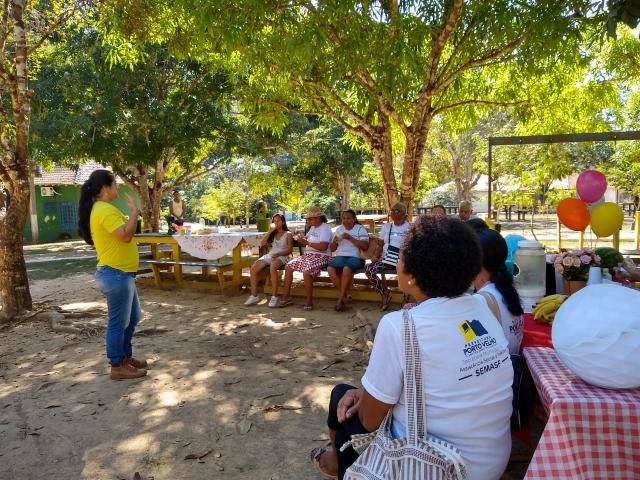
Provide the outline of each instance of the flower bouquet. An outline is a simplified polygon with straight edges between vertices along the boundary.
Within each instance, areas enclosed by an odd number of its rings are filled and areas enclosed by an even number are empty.
[[[564,293],[570,295],[576,292],[585,286],[591,268],[597,269],[593,273],[601,274],[600,270],[601,258],[591,249],[586,249],[582,250],[575,250],[566,252],[562,252],[555,257],[554,262],[555,270],[563,276],[564,284]],[[596,276],[600,280],[600,275]],[[597,283],[596,277],[593,279]]]
[[[564,279],[569,281],[573,280],[586,281],[588,276],[590,266],[600,266],[601,260],[600,256],[595,253],[593,249],[584,249],[582,250],[575,250],[562,252],[555,256],[554,261],[554,267],[556,271],[562,275]]]

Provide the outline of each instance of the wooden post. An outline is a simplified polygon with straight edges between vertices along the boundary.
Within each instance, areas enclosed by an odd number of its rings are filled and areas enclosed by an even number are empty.
[[[561,239],[561,224],[559,218],[557,220],[556,234],[557,232],[557,248],[558,252],[561,252],[561,244],[562,246]]]
[[[582,231],[580,231],[579,240],[579,249],[583,249],[584,247],[584,230]]]
[[[620,232],[618,231],[613,234],[612,243],[613,241],[613,248],[619,251],[620,241]]]
[[[639,250],[640,248],[640,210],[639,210],[635,212],[635,250]]]

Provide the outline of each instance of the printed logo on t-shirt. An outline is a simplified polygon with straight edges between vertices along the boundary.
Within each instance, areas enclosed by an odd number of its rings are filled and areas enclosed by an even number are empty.
[[[505,349],[498,346],[496,338],[490,335],[486,329],[479,320],[474,319],[470,321],[466,320],[457,325],[464,338],[465,343],[463,349],[464,359],[460,371],[459,381],[475,376],[481,376],[497,368],[504,362],[509,359],[508,353]]]
[[[481,323],[477,320],[473,320],[470,322],[465,320],[458,325],[463,334],[466,342],[470,342],[478,336],[484,335],[488,333]]]

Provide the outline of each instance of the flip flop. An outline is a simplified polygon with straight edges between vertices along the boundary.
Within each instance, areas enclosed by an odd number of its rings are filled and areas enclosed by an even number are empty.
[[[334,307],[334,310],[338,312],[340,312],[344,310],[345,309],[345,305],[343,301],[338,301]]]
[[[388,308],[390,304],[392,299],[392,295],[391,292],[387,292],[386,295],[384,295],[382,299],[382,303],[380,309],[382,311],[386,311]]]
[[[279,307],[284,307],[288,306],[293,305],[293,300],[290,298],[286,299],[282,299],[278,304]]]
[[[320,459],[323,454],[327,453],[327,449],[323,447],[317,447],[312,449],[310,453],[310,459],[316,469],[320,474],[323,478],[332,480],[338,478],[337,474],[336,476],[326,473],[320,466]]]
[[[304,305],[303,308],[303,310],[308,311],[312,311],[313,309],[313,305]]]

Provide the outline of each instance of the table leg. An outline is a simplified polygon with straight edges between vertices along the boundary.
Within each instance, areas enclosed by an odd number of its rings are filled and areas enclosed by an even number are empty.
[[[172,245],[172,259],[176,262],[180,262],[181,251],[180,247],[177,243]],[[182,266],[176,263],[174,267],[174,276],[177,284],[180,285],[182,281]]]
[[[242,281],[242,260],[241,255],[242,245],[243,241],[241,241],[234,248],[232,252],[233,272],[233,286],[239,286]]]

